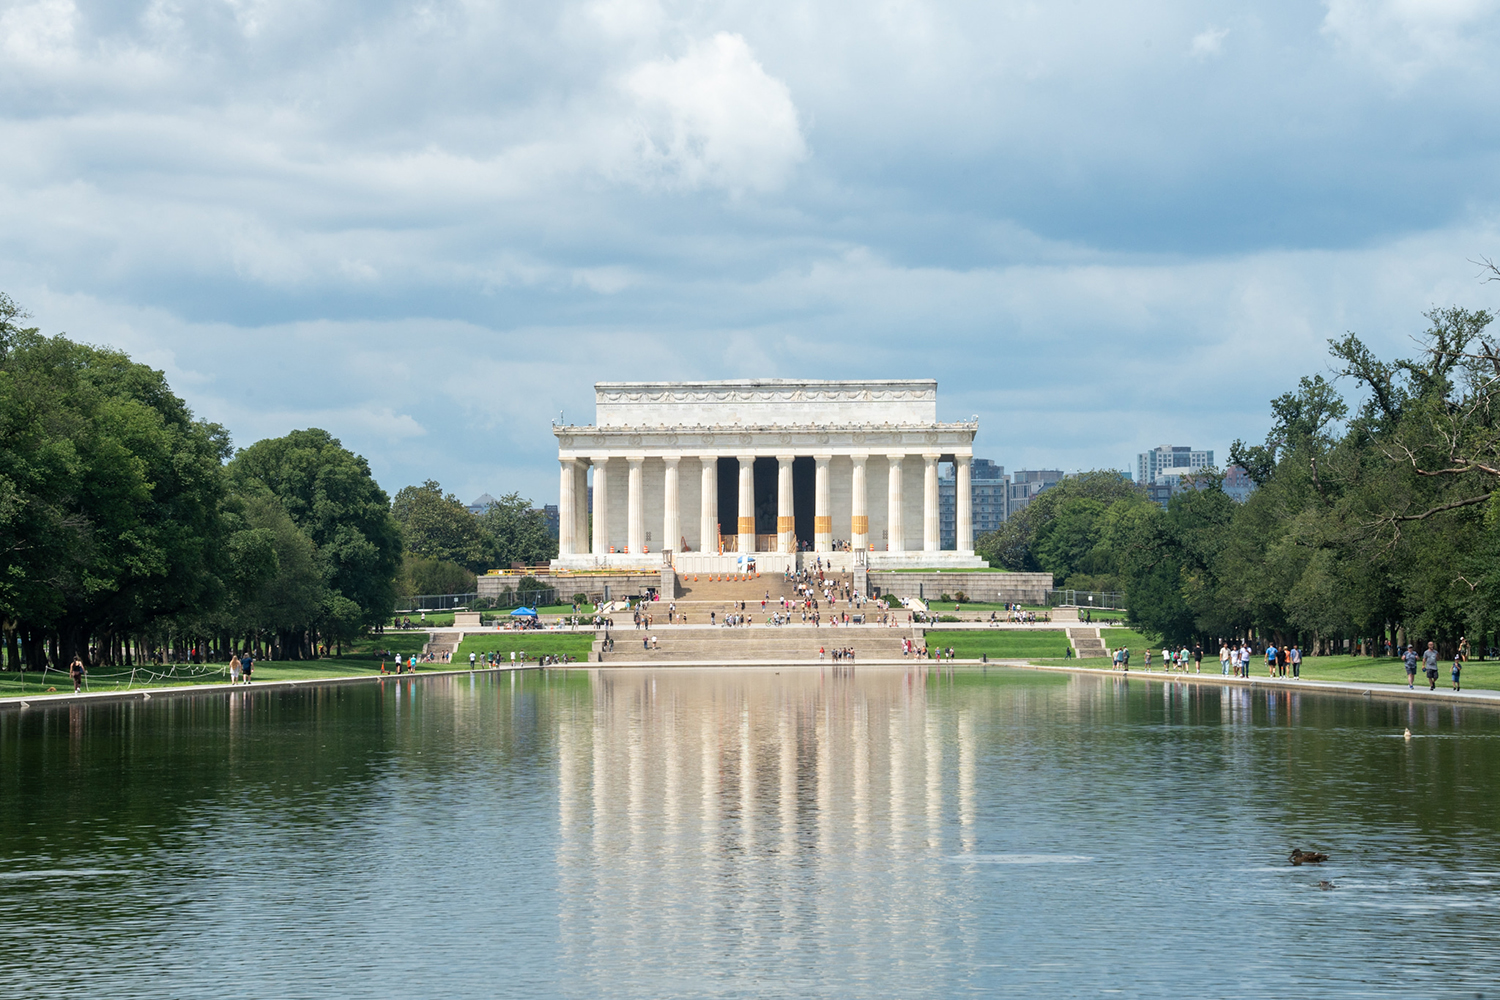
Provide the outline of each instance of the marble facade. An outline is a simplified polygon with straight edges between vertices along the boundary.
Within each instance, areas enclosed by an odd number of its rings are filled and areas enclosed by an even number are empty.
[[[572,569],[661,566],[665,551],[679,572],[730,571],[742,554],[753,553],[761,571],[797,565],[804,547],[837,566],[860,558],[870,568],[983,566],[974,554],[968,482],[977,422],[938,422],[935,380],[828,381],[780,380],[596,384],[596,423],[586,426],[554,425],[560,464],[559,555],[553,566]],[[955,549],[940,548],[937,465],[953,462],[958,483],[957,540]],[[587,501],[591,469],[595,515],[590,526]]]

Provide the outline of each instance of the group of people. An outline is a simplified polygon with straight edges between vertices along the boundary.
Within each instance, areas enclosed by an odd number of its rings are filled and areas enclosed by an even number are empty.
[[[844,647],[842,648],[836,648],[831,651],[831,657],[834,662],[842,662],[846,661],[851,662],[855,659],[855,650],[851,647]],[[825,649],[821,646],[818,652],[818,660],[821,662],[825,659]]]
[[[1439,656],[1434,642],[1429,641],[1426,649],[1421,655],[1422,669],[1429,682],[1429,690],[1435,690],[1439,670],[1438,666]],[[1461,671],[1468,649],[1467,641],[1462,639],[1455,651],[1451,666],[1452,687],[1455,692],[1461,690]],[[1413,689],[1418,660],[1418,655],[1414,645],[1408,645],[1403,655],[1409,690]]]
[[[237,654],[232,655],[229,664],[228,670],[231,684],[251,684],[254,664],[254,655],[250,650],[246,650],[243,655]]]

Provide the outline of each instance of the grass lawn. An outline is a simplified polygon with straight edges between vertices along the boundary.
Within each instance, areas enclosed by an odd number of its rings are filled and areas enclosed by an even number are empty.
[[[587,662],[595,634],[590,630],[575,632],[502,632],[467,635],[454,654],[453,666],[467,665],[469,652],[480,654],[495,652],[505,654],[506,662],[511,651],[525,651],[530,659],[542,655],[570,655]]]
[[[413,630],[431,627],[445,627],[454,625],[454,613],[450,611],[444,612],[438,612],[428,611],[424,620],[419,612],[414,612],[394,618],[386,624],[388,628],[395,628],[400,618],[409,618],[413,626]]]
[[[1100,634],[1104,645],[1111,650],[1123,645],[1130,649],[1132,668],[1143,661],[1142,654],[1146,648],[1151,648],[1155,654],[1160,652],[1160,643],[1133,629],[1123,628],[1101,627]],[[1209,651],[1205,649],[1205,658]],[[1216,650],[1213,656],[1217,656]]]
[[[970,631],[934,629],[925,633],[929,649],[953,647],[958,658],[977,658],[984,654],[991,658],[1018,659],[1030,659],[1047,656],[1060,656],[1070,647],[1065,632],[1058,630],[1023,631],[1019,630]]]
[[[193,664],[183,664],[137,668],[133,683],[130,668],[93,667],[87,678],[86,691],[132,690],[203,685],[222,685],[228,682],[227,663]],[[346,655],[346,657],[304,661],[255,661],[252,682],[329,679],[342,677],[379,675],[381,659],[368,655]],[[49,693],[46,689],[52,687],[59,693],[71,692],[71,683],[65,671],[49,671],[44,679],[37,673],[27,671],[23,688],[21,675],[13,672],[0,673],[0,696]],[[452,669],[447,663],[419,664],[419,672]]]
[[[1344,656],[1305,658],[1300,675],[1305,679],[1355,684],[1405,685],[1404,667],[1399,659]],[[1500,690],[1500,660],[1477,661],[1471,660],[1463,668],[1462,683],[1463,689]],[[1031,662],[1041,665],[1106,669],[1114,666],[1110,658],[1075,659],[1030,657]],[[1438,690],[1451,690],[1450,662],[1440,663]],[[1211,659],[1207,654],[1203,666],[1203,676],[1221,674],[1216,651]],[[1251,660],[1251,674],[1253,678],[1267,678],[1263,658]],[[1136,645],[1132,644],[1131,671],[1143,669]],[[1161,674],[1159,659],[1154,657],[1152,674]],[[1427,681],[1419,672],[1417,685],[1425,689]]]

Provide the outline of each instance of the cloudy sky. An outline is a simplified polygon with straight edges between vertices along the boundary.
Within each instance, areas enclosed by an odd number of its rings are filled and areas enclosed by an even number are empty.
[[[200,416],[226,424],[239,444],[319,425],[368,458],[387,490],[433,477],[464,498],[513,489],[555,503],[552,419],[590,420],[594,380],[774,377],[936,377],[941,419],[981,418],[977,453],[1011,467],[1130,468],[1136,452],[1165,442],[1215,448],[1265,435],[1267,400],[1326,365],[1325,340],[1354,329],[1386,355],[1409,351],[1432,305],[1500,306],[1500,285],[1481,284],[1473,259],[1500,255],[1499,0],[1337,0],[1248,4],[1197,0],[611,2],[487,3],[458,0],[0,0],[0,284],[48,332],[119,347],[166,373]]]

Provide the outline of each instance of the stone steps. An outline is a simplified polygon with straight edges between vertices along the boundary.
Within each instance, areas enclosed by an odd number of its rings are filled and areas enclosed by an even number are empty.
[[[1069,640],[1074,649],[1076,658],[1093,658],[1106,657],[1110,655],[1103,643],[1099,628],[1086,626],[1084,627],[1071,627],[1066,629]]]
[[[911,635],[906,629],[865,627],[861,628],[830,627],[810,628],[797,626],[777,627],[757,625],[744,627],[686,630],[655,630],[617,629],[612,633],[616,648],[602,660],[686,662],[775,660],[816,663],[819,649],[853,648],[856,659],[898,659],[902,657],[902,639]],[[656,635],[659,648],[649,649],[642,645],[647,635]],[[593,659],[597,662],[603,638],[595,641]]]

